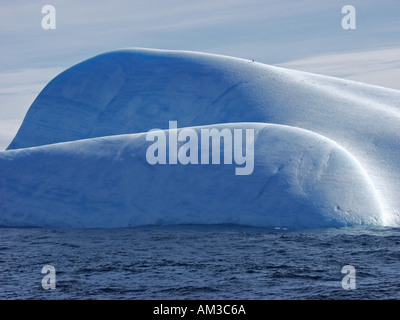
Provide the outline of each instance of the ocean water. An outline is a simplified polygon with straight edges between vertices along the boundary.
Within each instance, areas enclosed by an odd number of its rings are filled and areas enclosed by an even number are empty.
[[[226,299],[240,300],[289,299],[400,299],[400,228],[336,228],[296,231],[277,229],[268,229],[227,225],[185,225],[180,226],[152,226],[136,228],[107,229],[65,230],[30,228],[23,229],[5,228],[0,229],[0,299],[9,299],[209,299],[213,300]],[[55,269],[55,289],[43,289],[42,280],[45,275],[41,273],[43,265],[52,265]],[[351,265],[355,268],[354,289],[343,290],[342,279],[347,275],[341,272],[344,265]]]

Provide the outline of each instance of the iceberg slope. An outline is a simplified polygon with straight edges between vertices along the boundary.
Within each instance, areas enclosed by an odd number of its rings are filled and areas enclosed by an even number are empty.
[[[400,91],[313,74],[274,67],[236,58],[190,52],[141,49],[127,49],[105,53],[77,64],[59,75],[46,86],[31,106],[18,133],[10,145],[9,150],[104,136],[145,132],[154,128],[167,129],[169,120],[177,120],[180,127],[239,122],[262,122],[279,124],[302,128],[322,135],[344,147],[359,162],[370,178],[382,203],[386,222],[392,223],[398,218],[400,203],[398,192],[400,177]]]
[[[383,223],[381,205],[371,182],[359,163],[345,150],[334,142],[322,136],[303,129],[280,125],[253,123],[231,123],[192,128],[200,134],[202,128],[254,129],[254,171],[252,175],[240,176],[235,175],[235,165],[225,164],[150,165],[146,159],[146,151],[152,142],[146,141],[146,133],[120,135],[82,140],[0,152],[0,225],[12,226],[71,227],[124,227],[148,224],[171,223],[235,223],[256,226],[302,228],[366,224],[379,225]],[[223,144],[217,152],[223,153]],[[165,130],[167,137],[171,131]]]

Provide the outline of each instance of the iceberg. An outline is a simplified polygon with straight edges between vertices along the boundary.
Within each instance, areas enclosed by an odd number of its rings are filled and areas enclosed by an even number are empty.
[[[270,66],[243,59],[195,52],[142,49],[123,49],[102,54],[75,65],[54,78],[41,92],[31,106],[17,134],[6,151],[0,153],[0,225],[69,228],[124,227],[152,224],[231,223],[269,227],[303,228],[362,225],[397,225],[400,201],[396,193],[400,176],[399,91],[346,80]],[[236,176],[234,165],[150,164],[146,160],[146,151],[150,143],[145,139],[148,131],[157,128],[169,135],[168,125],[174,119],[179,125],[178,131],[188,127],[198,132],[203,128],[254,129],[254,170],[250,175]]]

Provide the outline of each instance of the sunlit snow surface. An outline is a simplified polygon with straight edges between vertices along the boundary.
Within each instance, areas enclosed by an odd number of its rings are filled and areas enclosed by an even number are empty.
[[[130,49],[106,53],[83,62],[63,72],[47,85],[31,106],[19,131],[7,150],[0,153],[0,226],[86,227],[126,227],[147,224],[230,223],[259,226],[296,228],[359,225],[396,225],[400,202],[397,192],[400,176],[399,91],[328,77],[269,66],[246,60],[199,53],[137,49]],[[170,120],[177,120],[179,127],[206,128],[255,129],[255,169],[250,176],[235,176],[233,165],[149,165],[146,160],[146,132],[154,128],[167,129]]]

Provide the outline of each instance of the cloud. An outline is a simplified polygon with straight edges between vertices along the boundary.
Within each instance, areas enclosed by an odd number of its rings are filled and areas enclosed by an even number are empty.
[[[0,120],[0,151],[6,149],[16,134],[23,120],[19,119],[9,119],[7,120]]]
[[[102,52],[125,47],[144,47],[166,49],[179,49],[216,52],[236,56],[260,56],[262,62],[282,62],[287,60],[335,51],[354,50],[394,45],[399,42],[400,30],[397,13],[399,8],[399,2],[388,0],[383,3],[371,0],[355,0],[351,3],[357,8],[358,29],[353,32],[347,32],[341,29],[341,4],[333,1],[298,0],[294,1],[224,0],[185,1],[181,0],[155,0],[141,1],[119,0],[114,1],[96,0],[79,1],[75,0],[54,0],[50,3],[56,8],[57,30],[42,30],[41,25],[41,3],[21,0],[0,4],[2,49],[0,53],[0,69],[9,70],[17,68],[62,66],[66,67]],[[253,50],[259,48],[258,52]]]
[[[317,56],[276,64],[278,66],[297,70],[315,73],[342,78],[395,89],[400,90],[400,84],[398,80],[400,73],[400,47],[395,48],[386,48],[360,52],[354,52],[330,54]]]

